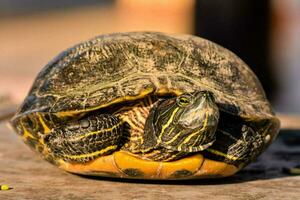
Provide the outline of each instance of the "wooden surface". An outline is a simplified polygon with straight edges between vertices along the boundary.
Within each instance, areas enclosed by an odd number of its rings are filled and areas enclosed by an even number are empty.
[[[245,199],[249,200],[270,199],[274,200],[279,199],[300,199],[300,176],[294,176],[283,173],[283,169],[295,166],[300,164],[300,131],[295,129],[293,130],[285,130],[272,146],[255,162],[235,176],[226,179],[161,182],[155,181],[149,182],[96,178],[83,177],[67,173],[46,162],[28,148],[6,125],[4,121],[0,125],[0,184],[7,184],[14,188],[8,191],[0,191],[0,200],[21,199],[47,199],[51,200],[70,199],[86,199],[90,200],[97,199],[153,199],[157,200],[162,199],[199,199],[203,198],[212,200],[217,199]]]

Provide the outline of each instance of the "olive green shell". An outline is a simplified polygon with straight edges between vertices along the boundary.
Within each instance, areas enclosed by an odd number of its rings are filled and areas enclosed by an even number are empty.
[[[255,117],[261,118],[268,117],[273,117],[271,107],[257,78],[244,62],[231,52],[224,48],[212,42],[198,37],[186,35],[169,35],[161,33],[145,32],[135,32],[131,33],[120,33],[101,36],[75,46],[62,53],[49,63],[39,74],[19,114],[35,111],[57,112],[75,110],[84,110],[108,103],[117,98],[128,95],[133,96],[137,95],[146,87],[152,87],[157,89],[161,87],[188,92],[207,89],[214,93],[218,102],[224,104],[224,109],[250,118]]]
[[[134,97],[141,98],[144,91],[150,91],[163,93],[184,92],[190,92],[198,90],[208,90],[212,91],[221,110],[241,117],[246,120],[254,121],[262,119],[269,119],[273,127],[270,141],[278,134],[279,121],[275,116],[258,79],[245,63],[230,51],[210,41],[190,35],[173,35],[154,32],[132,32],[130,33],[119,33],[100,36],[86,42],[77,45],[63,52],[48,64],[38,75],[27,97],[13,121],[35,112],[50,113],[71,113],[75,114],[84,113],[115,101],[124,97]]]

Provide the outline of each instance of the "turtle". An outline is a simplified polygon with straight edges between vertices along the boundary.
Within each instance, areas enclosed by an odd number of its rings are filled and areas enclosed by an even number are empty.
[[[273,110],[257,77],[241,59],[229,50],[215,43],[197,36],[185,34],[172,34],[157,32],[124,32],[101,35],[72,47],[64,51],[46,65],[38,74],[27,96],[10,123],[14,129],[29,146],[46,160],[62,169],[75,174],[132,179],[146,179],[169,180],[212,178],[225,177],[233,175],[253,161],[273,142],[279,132],[280,122]]]

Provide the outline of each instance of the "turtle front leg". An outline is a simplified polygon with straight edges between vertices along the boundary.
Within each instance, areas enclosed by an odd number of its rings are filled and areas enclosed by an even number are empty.
[[[114,151],[120,146],[123,133],[123,122],[117,117],[113,115],[107,114],[94,114],[83,118],[77,121],[73,121],[52,129],[51,132],[44,137],[44,143],[56,157],[63,159],[64,161],[76,163],[84,163],[94,159],[101,156],[110,154]]]

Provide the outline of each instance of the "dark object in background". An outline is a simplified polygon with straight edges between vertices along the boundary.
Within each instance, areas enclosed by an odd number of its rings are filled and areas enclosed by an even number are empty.
[[[268,99],[272,101],[276,94],[277,88],[277,81],[273,70],[270,61],[270,10],[271,5],[269,0],[260,1],[246,0],[241,1],[239,0],[215,0],[211,1],[203,0],[197,0],[195,7],[195,34],[213,41],[231,50],[244,60],[252,69],[261,81],[267,95]]]

